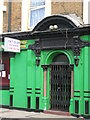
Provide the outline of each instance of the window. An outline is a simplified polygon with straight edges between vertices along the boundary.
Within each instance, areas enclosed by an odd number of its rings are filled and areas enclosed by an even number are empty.
[[[43,5],[45,5],[45,0],[30,0],[30,4],[32,5],[29,6],[33,7],[37,7]]]
[[[30,27],[33,27],[40,21],[45,17],[45,0],[30,0]]]
[[[35,25],[45,17],[52,15],[51,14],[51,0],[22,0],[22,31],[28,30],[29,29],[33,29],[31,28],[35,27]]]

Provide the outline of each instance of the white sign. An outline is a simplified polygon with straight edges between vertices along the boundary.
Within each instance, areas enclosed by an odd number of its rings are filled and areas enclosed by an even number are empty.
[[[8,79],[10,79],[10,74],[8,74]]]
[[[6,37],[4,39],[4,51],[15,52],[20,52],[20,40],[15,39]]]
[[[2,77],[6,77],[6,71],[2,71]]]

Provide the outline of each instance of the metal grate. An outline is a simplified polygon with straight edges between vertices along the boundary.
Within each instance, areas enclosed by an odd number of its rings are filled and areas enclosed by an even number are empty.
[[[52,65],[51,68],[51,109],[56,110],[64,111],[68,112],[69,110],[70,103],[71,93],[71,70],[69,65]]]

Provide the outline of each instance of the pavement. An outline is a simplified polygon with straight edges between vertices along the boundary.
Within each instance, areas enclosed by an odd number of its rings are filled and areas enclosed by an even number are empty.
[[[46,114],[42,112],[29,112],[20,110],[16,110],[12,109],[13,110],[10,109],[0,108],[0,118],[56,118],[54,119],[59,118],[76,118],[72,116],[65,116],[63,115],[64,116],[60,115],[50,114]]]

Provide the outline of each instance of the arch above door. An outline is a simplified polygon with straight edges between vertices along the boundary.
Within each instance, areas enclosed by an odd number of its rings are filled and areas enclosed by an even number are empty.
[[[74,60],[73,55],[69,52],[65,50],[57,50],[49,52],[47,56],[46,55],[46,60],[45,58],[44,64],[47,65],[51,64],[53,59],[54,59],[54,57],[59,55],[62,54],[66,56],[68,60],[69,64],[74,64]]]

